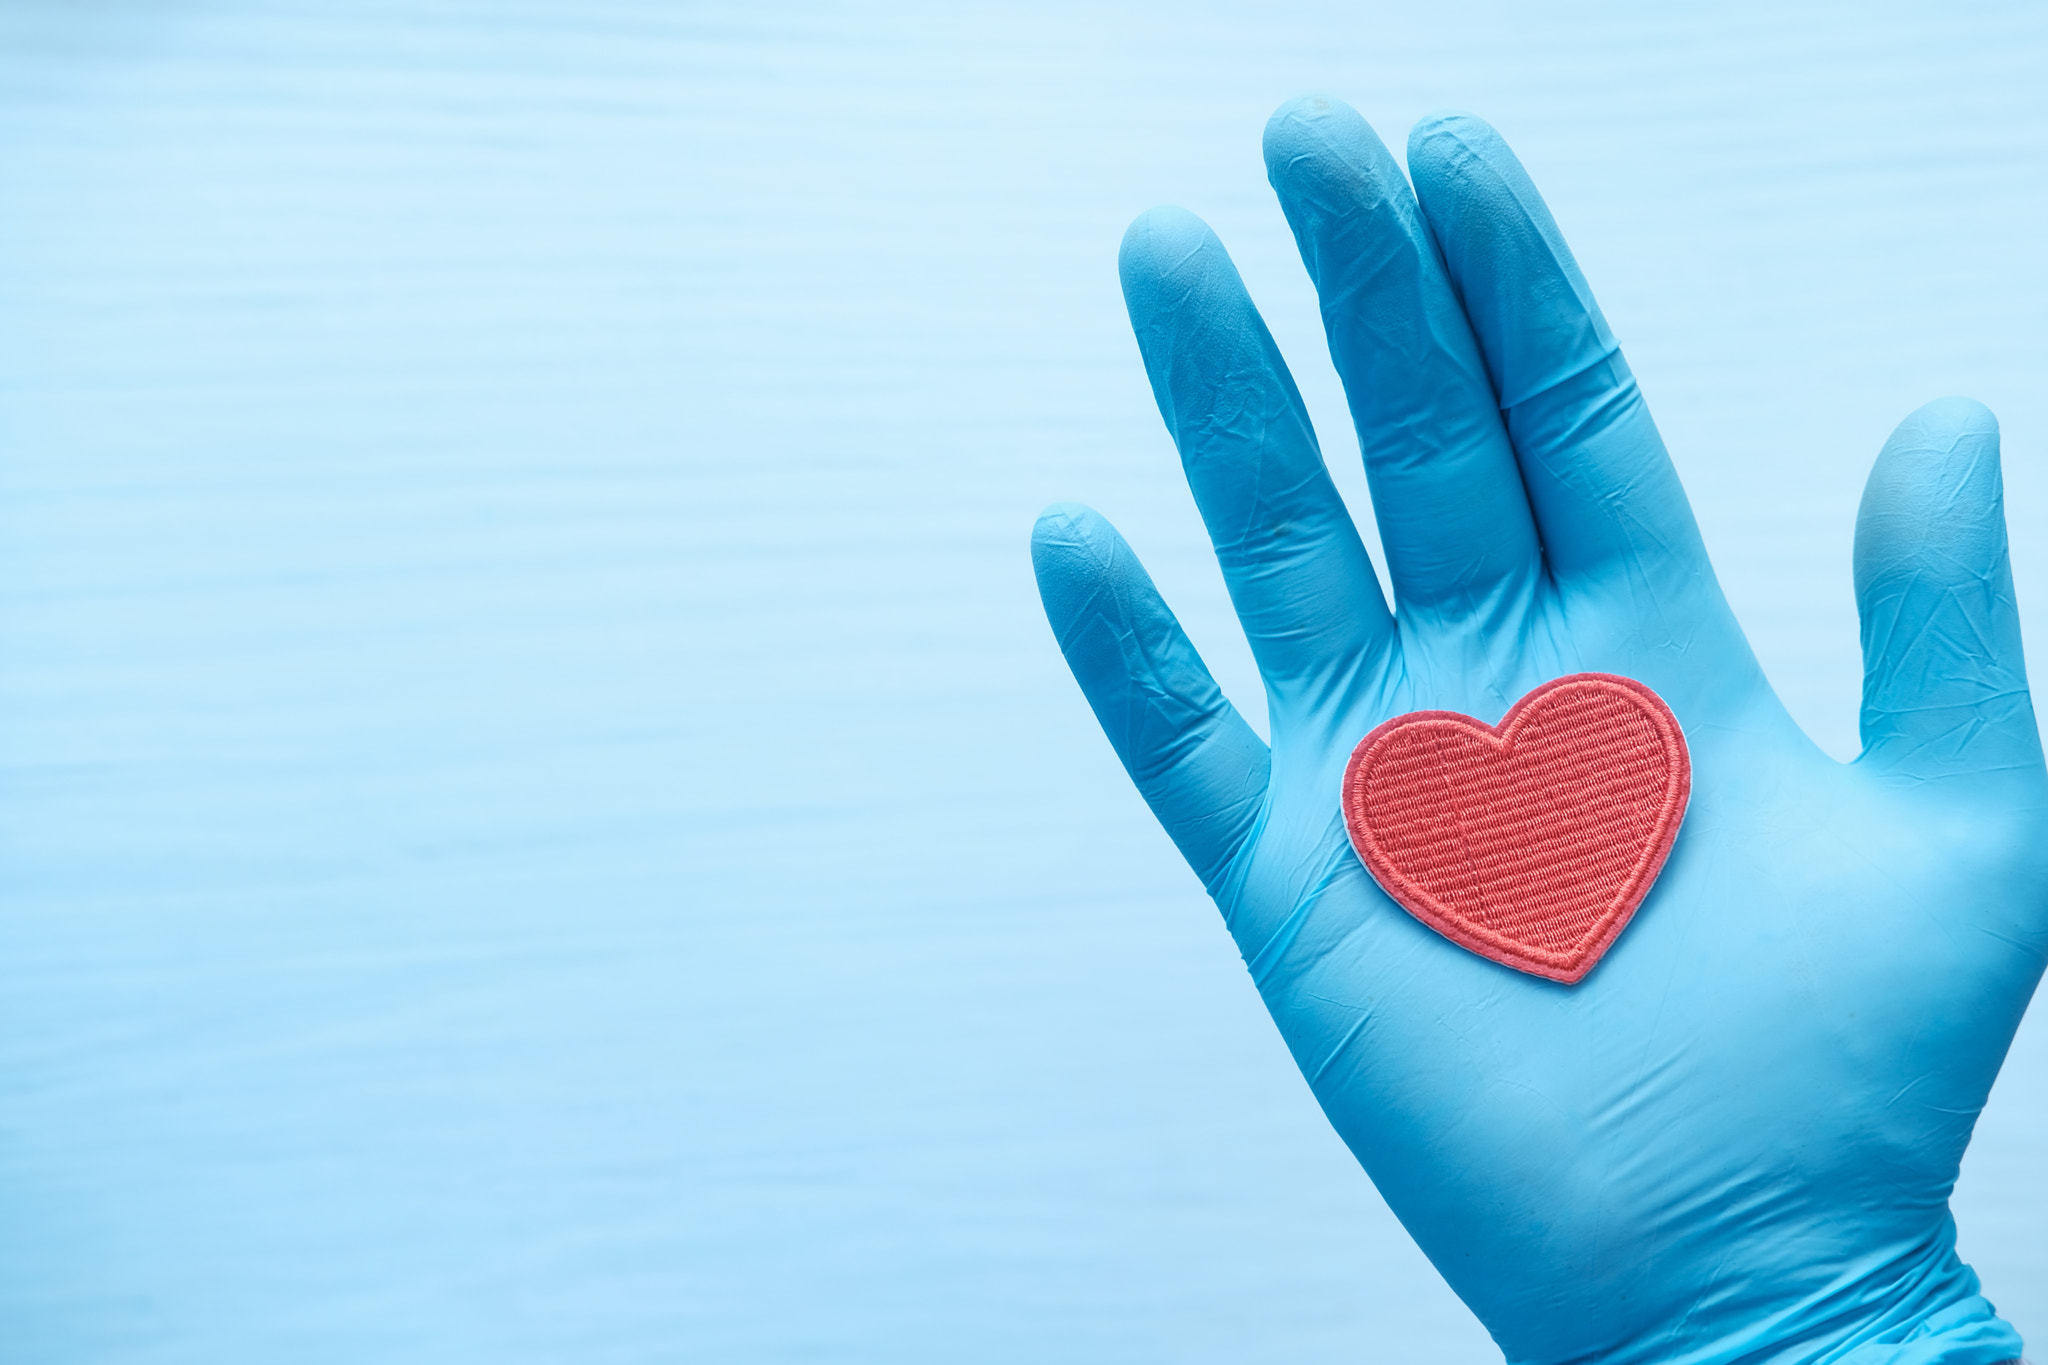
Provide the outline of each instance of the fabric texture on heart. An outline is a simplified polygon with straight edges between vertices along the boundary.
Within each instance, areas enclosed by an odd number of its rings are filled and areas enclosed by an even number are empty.
[[[1496,727],[1448,710],[1410,713],[1381,724],[1359,743],[1347,767],[1341,796],[1346,823],[1358,856],[1388,894],[1416,917],[1459,944],[1506,966],[1569,984],[1583,979],[1624,929],[1659,873],[1678,832],[1690,790],[1690,764],[1682,730],[1664,701],[1641,682],[1588,672],[1552,680],[1522,697]]]

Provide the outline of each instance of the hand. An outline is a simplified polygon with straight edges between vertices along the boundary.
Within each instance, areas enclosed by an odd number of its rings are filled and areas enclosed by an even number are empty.
[[[1265,130],[1266,165],[1315,286],[1364,454],[1396,608],[1390,612],[1283,362],[1217,238],[1184,211],[1149,212],[1125,236],[1121,278],[1143,358],[1266,685],[1271,750],[1226,701],[1126,544],[1091,510],[1056,506],[1038,522],[1032,554],[1059,645],[1128,772],[1218,905],[1270,1011],[1326,1113],[1411,1233],[1513,1362],[2000,1362],[2022,1349],[1956,1255],[1948,1199],[1965,1146],[2048,953],[2048,783],[2026,685],[2008,562],[1995,419],[1965,399],[1935,402],[1908,417],[1878,457],[1858,518],[1854,565],[1865,658],[1862,757],[1839,765],[1806,739],[1773,693],[1719,589],[1681,487],[1626,363],[1530,179],[1494,131],[1468,116],[1427,119],[1408,143],[1414,190],[1363,119],[1340,103],[1312,98],[1282,108]],[[1581,670],[1627,674],[1661,693],[1685,729],[1694,765],[1692,801],[1671,858],[1634,920],[1587,979],[1569,988],[1495,964],[1441,938],[1390,901],[1358,862],[1339,814],[1339,780],[1353,745],[1380,721],[1414,709],[1453,709],[1492,722],[1536,683]]]

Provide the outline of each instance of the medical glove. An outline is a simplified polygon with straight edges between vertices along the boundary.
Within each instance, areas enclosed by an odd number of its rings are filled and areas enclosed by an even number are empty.
[[[1717,583],[1681,486],[1628,366],[1530,178],[1491,127],[1465,116],[1426,119],[1409,139],[1409,180],[1359,115],[1332,100],[1289,104],[1266,127],[1266,167],[1314,284],[1368,472],[1393,606],[1327,473],[1299,393],[1221,244],[1187,212],[1148,212],[1125,236],[1120,273],[1143,360],[1266,687],[1270,745],[1227,702],[1124,540],[1088,508],[1055,506],[1037,523],[1032,555],[1058,644],[1131,777],[1211,895],[1313,1094],[1408,1230],[1517,1365],[1763,1365],[1764,1361],[1995,1365],[2022,1348],[1957,1255],[1948,1201],[1966,1145],[2048,951],[2048,785],[2026,683],[2008,560],[1995,419],[1972,401],[1943,399],[1908,416],[1878,456],[1858,517],[1853,565],[1865,661],[1861,757],[1838,764],[1801,733],[1767,683]],[[1542,681],[1588,670],[1639,679],[1674,709],[1693,756],[1692,801],[1669,861],[1631,924],[1585,980],[1570,987],[1499,966],[1438,936],[1390,900],[1358,861],[1339,814],[1339,781],[1354,744],[1388,717],[1438,707],[1492,721]]]

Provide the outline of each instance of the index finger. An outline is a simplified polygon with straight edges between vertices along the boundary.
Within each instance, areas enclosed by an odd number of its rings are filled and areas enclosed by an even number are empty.
[[[1414,190],[1483,353],[1522,473],[1550,572],[1562,583],[1621,569],[1669,589],[1713,580],[1706,552],[1682,486],[1627,363],[1555,221],[1520,162],[1492,127],[1471,115],[1447,114],[1424,119],[1410,134],[1409,164]]]

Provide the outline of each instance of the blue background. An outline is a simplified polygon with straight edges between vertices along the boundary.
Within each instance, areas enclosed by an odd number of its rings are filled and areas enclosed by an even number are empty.
[[[639,0],[280,4],[9,1],[0,6],[0,1361],[74,1362],[1497,1360],[1320,1118],[1201,892],[1120,774],[1039,619],[1024,540],[1041,504],[1085,498],[1120,523],[1246,710],[1260,697],[1122,317],[1113,254],[1133,213],[1177,201],[1218,227],[1290,355],[1348,497],[1364,490],[1309,289],[1259,165],[1260,125],[1282,98],[1318,89],[1352,100],[1396,147],[1418,114],[1457,105],[1493,119],[1543,185],[1657,411],[1736,607],[1791,709],[1833,753],[1853,754],[1858,661],[1847,556],[1860,482],[1889,427],[1927,397],[1966,391],[2003,418],[2016,571],[2031,640],[2048,640],[2048,8],[2037,5],[1300,4],[721,6]],[[2048,1029],[2023,1030],[1957,1192],[1964,1253],[2020,1328],[2048,1339]]]

